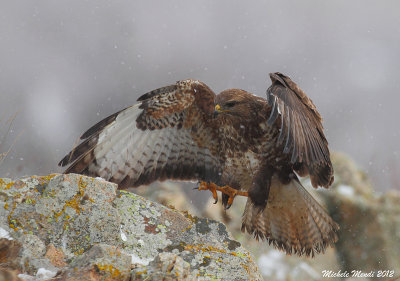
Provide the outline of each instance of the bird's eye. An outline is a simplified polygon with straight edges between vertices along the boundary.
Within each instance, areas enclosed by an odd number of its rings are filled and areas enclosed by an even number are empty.
[[[225,105],[225,107],[230,108],[237,104],[237,102],[235,101],[229,101],[231,102],[227,102]]]

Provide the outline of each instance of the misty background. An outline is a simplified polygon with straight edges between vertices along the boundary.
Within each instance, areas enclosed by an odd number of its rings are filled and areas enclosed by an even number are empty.
[[[291,77],[313,100],[324,119],[324,126],[331,150],[348,153],[372,179],[377,190],[400,189],[399,112],[400,92],[400,1],[319,1],[229,1],[225,0],[183,1],[116,1],[102,0],[34,1],[23,0],[19,1],[3,1],[0,13],[0,153],[4,157],[0,162],[0,177],[19,177],[25,175],[43,175],[63,171],[56,164],[76,144],[80,134],[98,121],[119,110],[136,102],[137,97],[151,90],[188,78],[200,79],[217,93],[228,88],[240,88],[263,97],[270,82],[267,73],[279,71]]]

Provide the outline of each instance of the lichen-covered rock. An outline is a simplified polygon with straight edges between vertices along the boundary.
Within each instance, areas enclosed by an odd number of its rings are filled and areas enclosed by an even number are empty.
[[[160,203],[165,206],[170,206],[175,209],[182,211],[187,211],[191,214],[197,216],[201,215],[201,212],[196,208],[196,204],[200,205],[202,209],[204,207],[210,193],[206,192],[201,192],[197,191],[193,192],[195,195],[196,200],[191,200],[187,195],[187,193],[192,193],[195,183],[183,182],[164,181],[162,182],[155,182],[147,186],[143,185],[135,188],[129,188],[128,191],[132,192],[141,196],[151,201]],[[184,189],[185,185],[188,188]]]
[[[0,234],[3,238],[0,242],[0,280],[7,274],[21,280],[43,280],[48,277],[54,280],[144,280],[240,280],[263,280],[250,254],[237,242],[231,238],[224,225],[216,221],[194,217],[149,201],[133,193],[117,191],[117,186],[99,179],[71,174],[69,175],[52,175],[45,177],[32,177],[14,181],[7,179],[0,179]],[[2,270],[6,265],[8,271]]]

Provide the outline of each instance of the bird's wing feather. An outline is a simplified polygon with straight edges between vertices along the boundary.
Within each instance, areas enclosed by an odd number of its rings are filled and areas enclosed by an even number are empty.
[[[271,108],[271,112],[268,121],[269,126],[275,125],[279,126],[280,132],[278,139],[278,144],[284,147],[284,153],[290,153],[291,162],[296,170],[301,176],[309,174],[314,187],[320,186],[329,187],[333,181],[333,171],[328,147],[328,143],[323,132],[322,119],[311,99],[288,77],[280,73],[272,73],[270,76],[273,84],[267,89],[267,101]]]
[[[101,177],[119,184],[121,188],[151,183],[156,180],[174,179],[187,180],[207,180],[218,182],[223,168],[223,163],[218,156],[218,134],[208,121],[214,110],[214,104],[215,94],[204,84],[198,81],[190,80],[183,80],[173,85],[158,89],[141,96],[138,100],[139,104],[129,107],[106,118],[87,130],[82,136],[83,141],[60,161],[59,165],[63,166],[70,165],[65,172],[70,173],[74,172]]]
[[[258,239],[264,239],[278,248],[287,252],[302,255],[313,256],[317,253],[324,252],[327,246],[331,245],[337,241],[337,232],[339,227],[319,204],[307,191],[296,178],[287,184],[282,184],[277,178],[273,178],[267,205],[261,213],[250,199],[248,199],[242,219],[242,231],[246,231],[254,236]]]

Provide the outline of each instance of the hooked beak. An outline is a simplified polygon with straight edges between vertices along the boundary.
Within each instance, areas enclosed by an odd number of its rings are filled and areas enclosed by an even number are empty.
[[[218,103],[215,107],[214,114],[214,118],[216,116],[221,112],[222,112],[221,108],[219,104]]]

